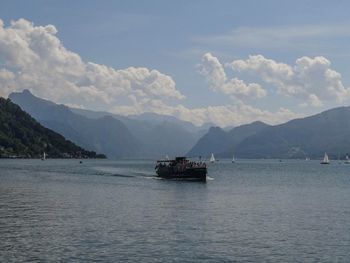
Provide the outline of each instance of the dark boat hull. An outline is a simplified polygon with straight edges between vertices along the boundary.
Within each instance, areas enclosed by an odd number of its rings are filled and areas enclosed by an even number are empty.
[[[207,169],[205,168],[190,168],[186,169],[183,171],[178,171],[172,167],[165,167],[157,169],[157,173],[158,177],[174,180],[182,180],[197,181],[201,181],[205,182],[206,181]]]

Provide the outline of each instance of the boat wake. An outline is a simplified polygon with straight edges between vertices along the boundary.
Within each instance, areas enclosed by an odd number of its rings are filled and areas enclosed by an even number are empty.
[[[156,176],[145,176],[142,178],[147,179],[161,180],[165,180],[163,178]]]
[[[161,180],[165,180],[184,181],[186,180],[182,178],[180,179],[175,178],[171,179],[165,179],[149,172],[143,172],[139,170],[135,170],[116,167],[104,167],[98,166],[100,167],[93,167],[94,170],[98,171],[97,175],[108,176],[118,177],[123,178],[135,178],[146,179]],[[211,181],[215,179],[207,175],[206,180]],[[190,179],[188,179],[188,181],[193,181]]]
[[[94,167],[94,170],[96,170],[99,172],[98,175],[111,176],[129,178],[151,178],[156,177],[153,175],[148,173],[144,173],[137,171],[133,171],[129,169],[118,168],[112,167]]]
[[[131,178],[136,177],[131,175],[116,174],[104,174],[108,176],[120,177]]]

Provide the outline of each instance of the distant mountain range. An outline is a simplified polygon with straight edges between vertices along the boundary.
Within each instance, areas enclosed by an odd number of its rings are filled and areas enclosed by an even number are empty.
[[[20,106],[24,110],[30,114],[44,126],[53,130],[61,134],[75,143],[87,149],[105,153],[108,157],[113,158],[131,157],[136,156],[140,151],[139,143],[122,122],[110,116],[106,116],[96,119],[91,119],[72,112],[67,106],[62,105],[58,105],[52,102],[34,96],[27,89],[20,93],[14,93],[10,94],[9,98]]]
[[[58,105],[50,101],[36,97],[27,90],[22,91],[24,92],[10,94],[9,98],[20,106],[24,110],[30,114],[43,125],[60,133],[70,140],[88,149],[104,153],[111,158],[161,158],[166,155],[173,156],[183,155],[191,149],[196,142],[207,130],[208,125],[201,127],[196,127],[191,123],[182,121],[171,116],[153,114],[145,114],[127,117],[105,112],[99,112],[70,108],[63,105]]]
[[[250,124],[237,127],[227,132],[219,128],[211,128],[187,154],[191,156],[200,156],[209,157],[210,153],[214,153],[218,156],[232,158],[233,154],[239,158],[304,158],[308,157],[315,158],[320,158],[326,152],[333,158],[343,158],[350,153],[350,107],[341,107],[326,111],[316,115],[300,119],[296,119],[280,125],[270,126],[260,122]]]
[[[185,155],[192,157],[202,156],[207,159],[212,152],[219,157],[231,158],[233,154],[239,158],[319,158],[326,152],[333,158],[339,156],[343,157],[350,152],[350,107],[335,108],[310,117],[293,120],[283,124],[271,126],[261,122],[254,122],[227,130],[216,127],[208,128],[211,124],[198,127],[189,122],[182,121],[171,116],[148,113],[126,117],[106,112],[97,112],[88,110],[76,109],[54,103],[37,97],[26,90],[20,93],[12,93],[9,97],[44,126],[61,134],[73,142],[89,150],[106,153],[109,158],[163,158],[166,154],[171,157]]]
[[[99,112],[70,108],[73,112],[86,117],[95,119],[100,118],[103,116],[111,116],[119,120],[124,123],[134,137],[138,140],[140,147],[140,154],[137,158],[162,158],[166,155],[173,156],[182,156],[192,148],[200,137],[206,133],[211,124],[205,124],[200,127],[198,127],[189,122],[183,121],[171,116],[154,114],[155,113],[147,113],[139,115],[132,115],[127,117],[105,112]]]
[[[99,155],[92,151],[88,151],[67,140],[59,134],[49,129],[44,127],[40,124],[27,113],[22,110],[19,106],[13,103],[8,99],[0,98],[0,157],[3,158],[19,157],[24,158],[42,158],[44,151],[49,158],[104,158],[104,155]]]

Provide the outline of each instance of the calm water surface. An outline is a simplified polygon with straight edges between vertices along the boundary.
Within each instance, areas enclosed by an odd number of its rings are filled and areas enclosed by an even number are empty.
[[[283,161],[267,160],[261,161],[243,160],[233,164],[228,161],[222,161],[209,166],[209,179],[207,183],[185,182],[159,180],[154,177],[154,161],[119,161],[97,160],[86,161],[82,164],[75,160],[0,160],[0,262],[38,261],[43,262],[120,262],[124,261],[135,262],[350,262],[350,166],[336,162],[323,166],[317,161]]]

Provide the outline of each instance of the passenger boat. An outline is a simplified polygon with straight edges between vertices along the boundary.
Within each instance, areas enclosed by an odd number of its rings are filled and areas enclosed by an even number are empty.
[[[158,160],[155,169],[158,176],[159,177],[167,179],[181,180],[200,181],[206,182],[207,168],[205,162],[193,162],[186,159],[186,157],[177,157],[173,160]]]

